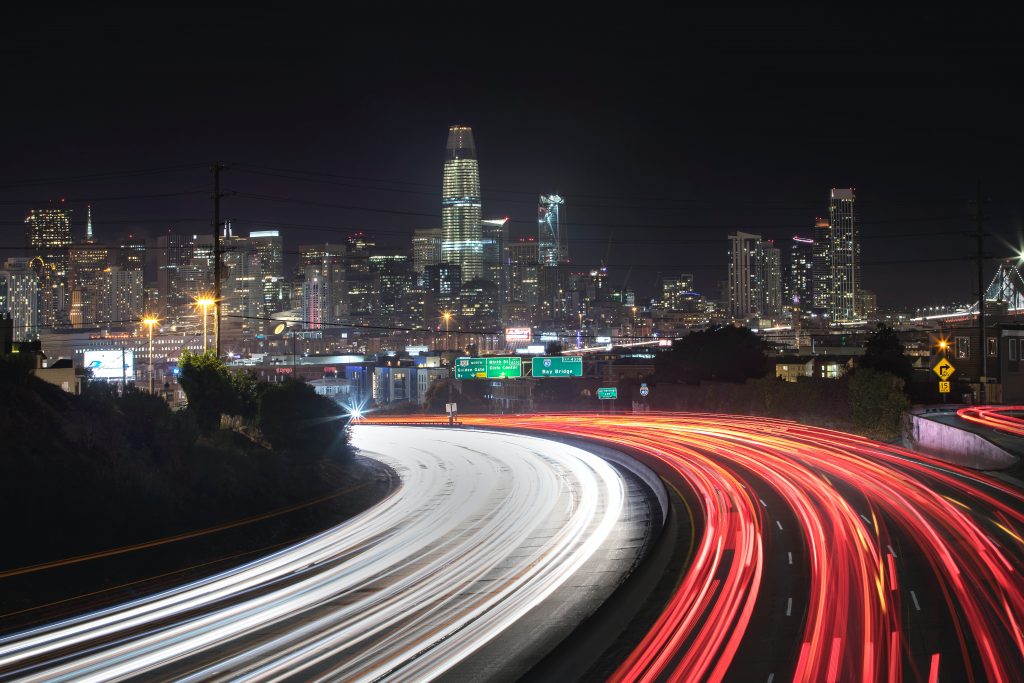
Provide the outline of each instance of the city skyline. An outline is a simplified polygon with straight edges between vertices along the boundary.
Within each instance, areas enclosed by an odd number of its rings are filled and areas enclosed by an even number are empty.
[[[358,230],[373,232],[380,241],[441,225],[436,153],[445,127],[460,123],[473,127],[481,151],[482,202],[487,216],[509,216],[512,240],[535,231],[537,193],[556,193],[572,201],[566,227],[573,240],[573,262],[590,265],[607,259],[611,281],[654,295],[662,272],[692,271],[698,283],[724,279],[719,238],[741,229],[783,243],[828,211],[820,195],[830,187],[857,187],[863,243],[863,281],[884,306],[910,307],[965,299],[973,288],[973,264],[963,259],[972,218],[967,204],[980,180],[989,198],[992,256],[1009,256],[1020,243],[1022,173],[1008,157],[1020,128],[1007,122],[1019,96],[1006,88],[1020,60],[1012,49],[1013,21],[985,24],[983,14],[966,20],[947,8],[936,7],[926,28],[909,8],[870,9],[841,19],[848,31],[826,32],[840,13],[829,9],[793,20],[747,12],[749,22],[724,32],[706,8],[676,38],[649,24],[642,35],[601,28],[589,39],[570,31],[562,36],[553,69],[531,55],[514,62],[484,49],[474,60],[459,59],[454,46],[435,44],[413,23],[388,26],[395,52],[380,60],[380,29],[356,23],[333,55],[318,27],[294,36],[260,7],[235,18],[254,37],[272,38],[291,55],[287,61],[247,43],[204,62],[174,50],[188,15],[129,34],[105,29],[117,12],[145,27],[143,11],[102,8],[72,9],[41,23],[30,8],[18,8],[6,26],[19,30],[6,44],[23,68],[8,81],[23,93],[22,106],[3,112],[17,166],[0,173],[0,221],[13,236],[28,204],[62,195],[74,201],[76,230],[82,230],[86,203],[92,203],[97,231],[155,235],[171,226],[184,235],[208,231],[210,220],[208,164],[219,158],[234,166],[223,174],[223,213],[243,229],[280,228],[291,246]],[[73,115],[59,116],[39,105],[37,82],[44,76],[69,85],[76,101]],[[56,37],[81,60],[60,63],[41,46]],[[847,107],[827,104],[838,81],[855,95]],[[491,37],[514,39],[524,27],[513,22]],[[872,50],[860,49],[855,36],[871,25]],[[118,61],[127,46],[135,57],[130,67]],[[160,175],[140,171],[196,164]],[[266,92],[284,93],[268,104]],[[89,49],[74,50],[88,35]]]

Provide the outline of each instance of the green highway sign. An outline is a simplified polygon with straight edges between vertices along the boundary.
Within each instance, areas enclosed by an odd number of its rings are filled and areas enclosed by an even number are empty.
[[[532,362],[532,376],[537,377],[583,377],[583,367],[582,356],[560,356],[558,357],[533,357]]]
[[[517,378],[522,376],[522,359],[518,357],[462,357],[455,360],[455,378],[460,380],[465,379],[484,379]]]
[[[597,389],[597,395],[598,399],[617,399],[617,387],[603,387]]]

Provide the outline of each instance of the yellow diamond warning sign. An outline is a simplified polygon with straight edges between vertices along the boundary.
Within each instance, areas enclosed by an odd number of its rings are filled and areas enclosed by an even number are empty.
[[[946,359],[944,358],[932,368],[935,373],[942,381],[946,381],[955,371],[955,367]]]

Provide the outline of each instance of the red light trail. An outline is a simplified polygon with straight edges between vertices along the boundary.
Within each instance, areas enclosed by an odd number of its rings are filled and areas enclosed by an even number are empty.
[[[1019,436],[1024,436],[1024,420],[1009,413],[1024,413],[1024,406],[973,406],[957,410],[957,416],[971,422]]]
[[[753,615],[776,587],[764,579],[770,559],[797,532],[802,540],[789,548],[803,554],[809,577],[800,640],[793,643],[793,681],[961,680],[1024,681],[1024,576],[1024,493],[998,480],[895,447],[844,433],[778,420],[726,415],[690,414],[602,415],[568,414],[539,416],[462,416],[465,424],[537,430],[601,440],[637,452],[678,488],[688,488],[696,497],[704,531],[672,596],[655,624],[611,678],[617,681],[719,681],[749,657],[743,641],[758,636],[750,626]],[[926,604],[946,637],[927,636],[913,614],[922,610],[918,594],[936,598]],[[801,528],[790,532],[763,498],[773,491]]]

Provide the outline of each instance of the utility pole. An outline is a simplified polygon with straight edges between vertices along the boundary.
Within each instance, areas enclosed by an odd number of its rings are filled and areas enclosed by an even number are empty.
[[[977,269],[979,301],[978,308],[979,350],[981,360],[980,369],[981,374],[979,386],[979,404],[986,404],[987,358],[987,345],[985,315],[985,304],[986,292],[984,282],[984,257],[983,253],[984,239],[984,216],[982,187],[979,181],[977,188],[977,194],[975,203],[976,215]]]
[[[218,358],[221,354],[220,344],[221,294],[221,256],[220,235],[221,231],[220,200],[223,196],[220,190],[220,171],[224,169],[224,164],[220,162],[215,162],[212,167],[214,189],[213,196],[213,225],[214,277],[215,335],[215,351]]]

